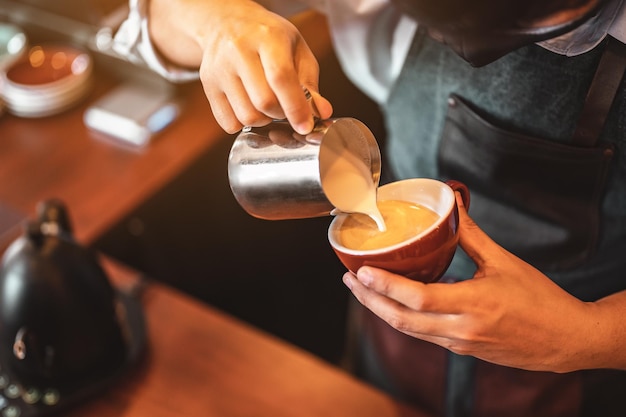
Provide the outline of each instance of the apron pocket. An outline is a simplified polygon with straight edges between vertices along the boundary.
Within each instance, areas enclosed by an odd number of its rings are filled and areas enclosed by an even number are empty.
[[[584,262],[595,252],[599,231],[600,204],[613,151],[612,145],[601,143],[597,146],[588,148],[568,145],[505,130],[490,123],[458,96],[451,95],[438,157],[439,171],[443,178],[460,180],[470,188],[472,194],[471,217],[494,241],[532,265],[545,270],[562,270],[572,268]]]

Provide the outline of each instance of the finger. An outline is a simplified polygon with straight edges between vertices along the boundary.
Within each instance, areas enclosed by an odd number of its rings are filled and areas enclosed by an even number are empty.
[[[216,121],[224,131],[230,134],[233,134],[241,130],[243,126],[237,118],[225,95],[220,93],[220,94],[209,93],[205,91],[206,96],[209,101],[213,115]]]
[[[263,125],[263,120],[265,117],[254,110],[238,78],[228,81],[223,81],[218,84],[214,83],[213,80],[202,78],[202,83],[205,94],[210,104],[215,119],[222,128],[229,134],[233,134],[241,130],[243,126],[249,125],[254,126]]]
[[[243,78],[258,80],[259,75],[263,73],[257,54],[248,52],[244,49],[233,56],[231,61],[226,62],[217,74],[213,71],[206,68],[207,62],[203,61],[200,68],[200,75],[205,93],[211,104],[218,123],[229,133],[233,133],[239,130],[244,126],[263,126],[271,122],[272,116],[260,111],[252,100],[271,102],[276,100],[266,82],[259,80],[257,85],[248,81],[246,87]],[[274,107],[278,107],[275,103]]]
[[[302,87],[310,92],[310,106],[312,107],[313,113],[317,118],[326,119],[331,117],[333,112],[331,103],[319,93],[319,72],[320,74],[319,64],[315,56],[303,40],[303,46],[296,49],[296,68]]]
[[[404,318],[415,311],[409,308],[405,305],[383,295],[368,287],[358,280],[357,276],[349,272],[344,275],[343,280],[345,284],[351,291],[358,301],[377,315],[387,321],[389,317],[396,317],[395,322],[406,321]]]
[[[456,192],[456,200],[459,210],[459,243],[461,247],[472,260],[479,266],[485,262],[485,258],[483,255],[490,248],[497,244],[485,233],[479,227],[469,215],[461,197],[460,193]]]
[[[293,60],[298,56],[294,54],[292,45],[287,45],[282,47],[265,50],[261,49],[260,56],[263,67],[265,71],[265,76],[271,89],[273,90],[287,119],[293,127],[295,131],[301,134],[307,134],[312,130],[314,125],[313,114],[310,103],[307,100],[302,88],[302,83]],[[312,61],[317,66],[314,57]]]
[[[306,99],[300,84],[298,83],[296,88],[292,87],[286,87],[277,92],[277,97],[279,101],[286,118],[292,126],[296,132],[302,135],[306,135],[312,131],[314,126],[314,113],[310,103]]]
[[[331,103],[318,92],[316,90],[317,87],[309,84],[303,84],[304,87],[308,89],[311,94],[311,105],[316,116],[322,119],[327,119],[331,117],[333,112],[333,108]]]
[[[468,282],[448,283],[436,283],[426,284],[403,277],[378,268],[368,267],[363,267],[358,270],[356,277],[358,281],[368,289],[404,305],[414,311],[439,314],[459,314],[465,311],[467,305],[473,303],[472,295],[474,291]]]
[[[238,121],[245,126],[264,126],[271,122],[272,118],[257,110],[253,104],[248,93],[240,80],[239,82],[231,83],[227,92],[225,92],[227,99]]]
[[[434,340],[434,338],[445,338],[454,333],[456,328],[458,328],[459,316],[452,314],[439,314],[428,312],[416,311],[401,303],[395,300],[375,291],[361,283],[356,276],[350,273],[346,273],[343,278],[344,282],[350,289],[357,300],[364,306],[390,325],[398,330],[410,335],[424,339]]]
[[[241,62],[241,71],[240,75],[243,86],[254,108],[259,112],[271,119],[285,119],[285,114],[274,92],[270,86],[265,76],[265,73],[261,65],[252,65],[248,62]],[[258,56],[255,55],[250,61],[258,62]]]
[[[207,72],[204,61],[200,67],[199,72],[201,83],[206,97],[209,103],[215,119],[222,129],[228,133],[233,134],[240,130],[243,126],[237,118],[227,98],[221,85],[215,82],[215,78],[209,70]]]

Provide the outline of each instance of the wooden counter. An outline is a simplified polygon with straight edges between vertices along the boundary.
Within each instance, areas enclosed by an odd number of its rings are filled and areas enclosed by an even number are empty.
[[[89,243],[178,174],[213,143],[225,135],[213,118],[207,101],[199,84],[187,87],[182,116],[163,131],[144,149],[123,146],[104,140],[86,127],[82,119],[85,108],[119,81],[100,74],[93,92],[80,106],[59,115],[37,119],[18,118],[8,114],[0,116],[0,202],[30,217],[34,215],[36,203],[46,198],[55,197],[62,199],[69,206],[77,240]]]
[[[150,283],[142,296],[147,318],[149,345],[146,360],[112,388],[72,410],[67,417],[201,417],[318,417],[323,416],[370,417],[428,417],[405,406],[354,378],[348,374],[308,353],[160,284]],[[107,269],[117,285],[126,285],[135,279],[134,272],[108,262]]]

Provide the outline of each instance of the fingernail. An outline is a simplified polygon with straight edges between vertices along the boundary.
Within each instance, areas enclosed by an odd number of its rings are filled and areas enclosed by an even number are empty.
[[[374,278],[373,277],[371,269],[367,267],[361,267],[357,272],[357,278],[363,285],[368,286],[372,283]]]
[[[314,125],[312,119],[308,121],[303,123],[298,124],[295,128],[297,132],[304,135],[310,133],[313,129]]]
[[[351,275],[350,273],[347,273],[343,275],[343,282],[346,286],[348,289],[352,290],[352,286]]]

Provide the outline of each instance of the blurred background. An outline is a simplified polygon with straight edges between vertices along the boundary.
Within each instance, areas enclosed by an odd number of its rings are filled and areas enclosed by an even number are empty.
[[[345,270],[333,253],[325,237],[331,217],[271,222],[250,217],[239,207],[229,188],[226,169],[227,157],[234,136],[225,134],[209,150],[201,155],[179,175],[148,198],[90,244],[94,248],[140,271],[145,277],[163,282],[299,346],[330,362],[339,363],[343,352],[349,293],[340,280]],[[149,71],[114,58],[107,51],[106,42],[126,14],[126,0],[32,0],[10,1],[0,0],[0,18],[24,27],[32,42],[67,42],[89,49],[93,54],[97,69],[119,80],[129,81],[149,79],[156,83],[167,84]],[[311,12],[293,17],[309,41],[321,64],[321,92],[333,102],[336,117],[347,116],[361,120],[372,130],[382,146],[384,141],[383,122],[376,105],[363,95],[346,79],[333,53],[323,17]],[[191,86],[167,86],[182,91]]]

